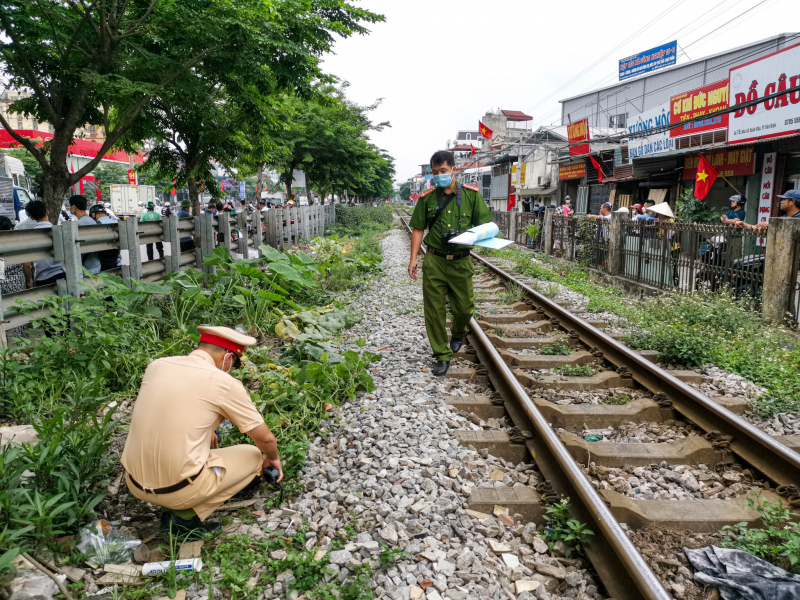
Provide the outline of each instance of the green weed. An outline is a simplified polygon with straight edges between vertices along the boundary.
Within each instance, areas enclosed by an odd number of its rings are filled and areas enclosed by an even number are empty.
[[[522,287],[513,283],[511,283],[499,292],[500,301],[504,304],[510,305],[521,301],[525,298],[526,294]]]
[[[616,405],[623,405],[628,403],[632,399],[628,396],[622,395],[615,395],[606,399],[606,403]]]
[[[567,376],[588,377],[593,375],[595,371],[595,367],[591,363],[586,365],[564,365],[555,369],[555,372],[563,376]]]
[[[578,520],[569,518],[569,497],[558,502],[546,505],[546,514],[542,517],[549,525],[543,530],[544,538],[548,543],[549,551],[552,552],[556,541],[562,541],[566,546],[566,556],[570,557],[573,552],[581,553],[583,550],[582,546],[586,537],[594,534],[584,523],[580,523]]]
[[[558,341],[551,344],[544,345],[540,348],[539,353],[543,355],[568,355],[572,353],[572,351],[566,343],[561,341]]]

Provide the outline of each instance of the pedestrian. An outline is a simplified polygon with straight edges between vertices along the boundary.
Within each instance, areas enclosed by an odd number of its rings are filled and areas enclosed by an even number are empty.
[[[672,211],[670,206],[666,203],[659,203],[661,204],[656,204],[651,207],[651,212],[655,214],[658,222],[674,222],[674,215]]]
[[[268,203],[266,199],[262,198],[258,201],[258,205],[259,211],[263,213],[268,211],[269,209]]]
[[[101,271],[109,271],[120,267],[120,251],[117,249],[108,249],[97,252],[100,261]],[[89,216],[99,225],[114,225],[119,223],[108,215],[107,210],[103,204],[96,204],[89,209]]]
[[[567,194],[564,199],[564,203],[562,206],[562,215],[566,217],[574,215],[574,210],[571,205],[571,197]]]
[[[721,221],[726,224],[735,226],[738,221],[745,221],[746,217],[746,212],[744,208],[746,201],[744,196],[737,194],[729,197],[730,204],[730,208],[722,218]]]
[[[417,279],[417,258],[426,228],[429,232],[424,238],[427,250],[423,268],[423,302],[426,329],[436,364],[433,369],[434,375],[441,376],[446,374],[453,354],[461,348],[474,310],[473,273],[469,246],[448,244],[449,239],[473,227],[492,221],[492,215],[476,187],[458,185],[453,177],[455,162],[453,153],[438,150],[431,158],[430,162],[435,186],[421,195],[409,222],[412,229],[411,254],[408,272],[412,279]],[[447,337],[445,295],[448,299],[453,316],[449,346]]]
[[[140,218],[140,222],[158,222],[162,221],[162,215],[155,211],[155,206],[154,202],[150,201],[147,204],[147,211],[143,213]],[[148,261],[154,260],[153,243],[148,243],[146,246],[146,250]],[[164,259],[164,253],[163,242],[160,241],[155,243],[160,259]]]
[[[631,206],[630,219],[634,220],[638,218],[638,216],[642,214],[642,205],[640,204],[635,204]]]
[[[658,220],[656,214],[652,213],[651,209],[655,204],[654,200],[649,199],[644,201],[644,207],[643,205],[644,214],[638,216],[636,219],[640,221],[653,222]]]
[[[191,218],[190,207],[191,209],[191,201],[188,199],[184,199],[181,203],[181,208],[178,212],[177,215],[179,219]],[[195,244],[192,236],[189,236],[180,238],[180,248],[181,252],[193,251],[195,248]]]
[[[47,258],[38,261],[23,264],[23,269],[28,289],[52,284],[61,279],[66,279],[66,271],[63,262],[57,261],[53,258]],[[32,200],[26,206],[25,210],[30,219],[36,222],[34,229],[50,229],[54,226],[49,222],[49,212],[44,202],[39,200]]]
[[[217,215],[216,205],[214,201],[212,200],[213,201],[209,201],[205,210],[205,214]]]
[[[789,190],[783,194],[777,196],[781,215],[790,218],[800,218],[800,190]],[[738,228],[742,228],[759,232],[766,232],[768,229],[768,222],[764,221],[753,225],[748,224],[740,220],[734,226]]]
[[[87,213],[88,201],[83,195],[72,195],[69,200],[70,211],[76,216],[78,227],[91,226],[97,226],[96,221]],[[96,275],[101,272],[101,263],[97,252],[93,252],[82,255],[82,266],[91,274]]]
[[[105,209],[105,212],[108,218],[115,222],[119,220],[117,216],[113,211],[110,202],[104,202],[103,205]]]
[[[133,410],[121,462],[125,470],[127,488],[137,499],[166,508],[161,520],[161,531],[166,534],[201,537],[206,533],[220,530],[220,524],[207,522],[208,517],[224,502],[243,489],[260,484],[262,469],[272,467],[278,470],[280,480],[283,476],[276,438],[253,403],[248,392],[241,382],[230,375],[230,370],[240,368],[244,348],[255,344],[256,340],[226,327],[197,327],[200,337],[198,348],[188,355],[155,359],[146,369]],[[220,448],[216,428],[227,418],[256,444],[242,444]]]
[[[587,215],[587,218],[594,219],[598,219],[611,220],[611,214],[613,209],[613,205],[609,202],[606,202],[601,205],[599,215]]]

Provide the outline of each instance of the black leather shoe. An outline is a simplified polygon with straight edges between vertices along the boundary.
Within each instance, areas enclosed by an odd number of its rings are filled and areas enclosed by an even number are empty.
[[[436,362],[435,366],[433,367],[432,372],[435,376],[443,376],[447,373],[449,366],[449,361],[440,360]]]
[[[450,343],[449,345],[453,353],[458,352],[462,347],[464,342],[464,338],[462,336],[461,338],[451,337]]]
[[[216,522],[202,522],[197,515],[189,520],[184,519],[169,511],[162,515],[160,530],[162,534],[167,536],[171,535],[183,539],[197,540],[204,539],[206,534],[216,532],[221,529],[221,525]]]

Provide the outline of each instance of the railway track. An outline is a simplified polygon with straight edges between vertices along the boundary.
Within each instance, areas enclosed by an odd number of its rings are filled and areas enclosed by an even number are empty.
[[[612,489],[596,489],[590,479],[591,470],[681,464],[712,464],[741,478],[745,486],[760,486],[763,498],[800,504],[795,486],[800,482],[800,455],[676,377],[679,373],[667,371],[603,332],[600,324],[587,322],[474,252],[471,258],[486,269],[486,274],[476,278],[477,290],[490,294],[510,283],[520,287],[525,299],[512,305],[491,304],[478,308],[479,319],[472,318],[468,346],[455,355],[448,377],[485,377],[502,399],[502,403],[487,397],[450,398],[451,406],[483,418],[507,416],[515,425],[510,431],[464,431],[457,435],[460,442],[511,460],[534,462],[545,481],[522,493],[519,488],[478,488],[470,497],[470,507],[488,512],[498,504],[537,520],[543,513],[543,503],[565,496],[571,499],[571,515],[596,533],[585,545],[586,554],[609,594],[615,598],[672,598],[619,523],[635,528],[654,526],[667,530],[715,531],[727,524],[756,521],[758,516],[747,504],[747,491],[729,500],[714,499],[680,500],[631,498]],[[612,427],[629,421],[660,423],[671,420],[687,424],[687,436],[670,443],[616,443],[612,441],[587,441],[571,431]],[[539,396],[546,390],[590,391],[598,389],[635,390],[639,398],[621,405],[603,403],[559,405]],[[594,365],[599,372],[587,377],[562,377],[536,372],[565,365]],[[556,340],[571,346],[569,357],[519,353],[525,349],[537,349]],[[529,337],[502,337],[486,330],[500,330],[511,325]],[[476,364],[476,368],[455,368],[456,358]],[[406,216],[397,214],[410,233]]]

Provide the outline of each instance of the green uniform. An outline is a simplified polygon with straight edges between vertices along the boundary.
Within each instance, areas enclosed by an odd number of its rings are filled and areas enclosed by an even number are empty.
[[[147,222],[162,221],[162,216],[157,212],[152,210],[148,210],[142,214],[140,218],[140,222]]]
[[[452,356],[446,329],[446,318],[445,295],[449,298],[453,318],[451,329],[452,337],[461,338],[467,333],[469,322],[474,311],[473,270],[470,257],[449,259],[428,252],[425,257],[423,271],[423,300],[426,329],[435,359],[449,361]],[[492,221],[492,215],[476,188],[462,186],[462,204],[459,210],[455,200],[456,189],[449,195],[443,194],[442,201],[446,202],[450,196],[454,197],[434,227],[423,240],[427,248],[450,255],[470,251],[471,246],[455,245],[443,242],[442,231],[456,230],[462,233],[473,227]],[[420,196],[409,223],[410,227],[423,230],[428,229],[438,210],[438,192],[432,191]],[[459,228],[459,211],[462,218]]]

